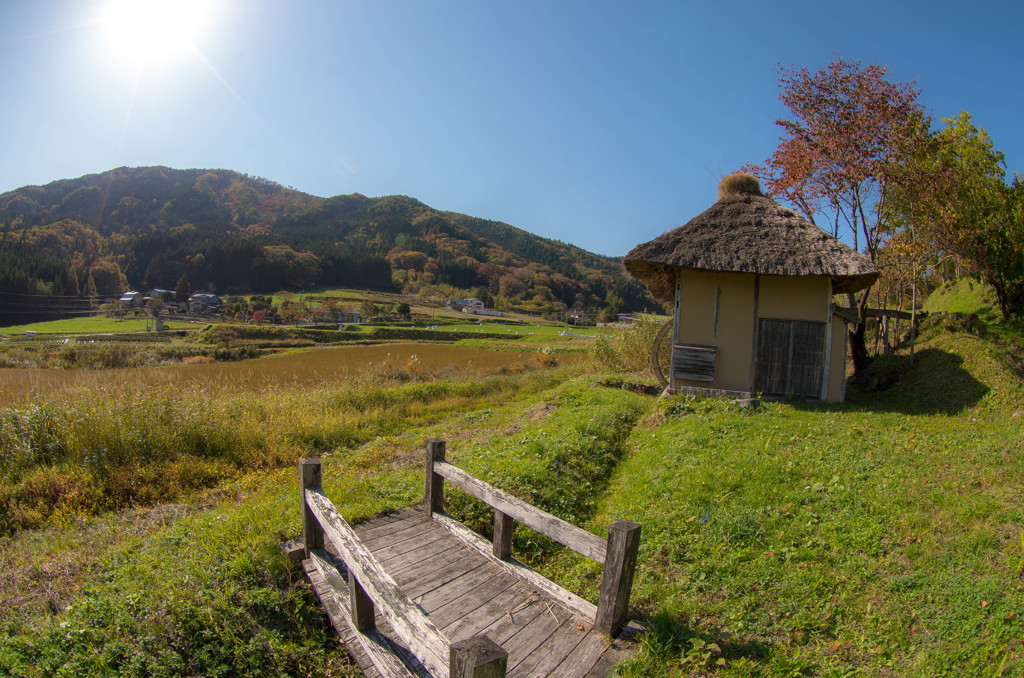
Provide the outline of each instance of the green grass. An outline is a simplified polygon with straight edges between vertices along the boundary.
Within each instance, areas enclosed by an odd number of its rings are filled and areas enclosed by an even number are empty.
[[[350,521],[420,500],[424,437],[447,438],[449,459],[478,476],[598,534],[623,517],[644,525],[632,609],[648,625],[639,656],[619,669],[624,676],[1007,676],[1024,674],[1024,525],[1021,421],[1024,416],[1024,384],[1007,365],[1004,343],[944,321],[925,324],[912,368],[903,352],[878,364],[900,377],[886,392],[849,392],[848,403],[837,407],[783,400],[745,411],[724,400],[681,397],[656,400],[594,385],[594,376],[572,377],[580,368],[450,380],[429,378],[346,389],[303,389],[292,395],[219,397],[208,434],[200,434],[202,418],[169,396],[148,403],[168,422],[135,427],[145,413],[120,402],[109,417],[100,406],[74,401],[65,420],[57,407],[19,416],[37,454],[64,454],[53,432],[108,431],[107,449],[151,449],[159,457],[191,440],[222,441],[194,456],[215,461],[282,450],[288,468],[239,466],[207,494],[182,492],[175,507],[65,519],[38,531],[13,533],[2,545],[0,672],[26,675],[353,675],[302,580],[274,550],[275,542],[299,533],[294,457],[323,451],[325,491]],[[525,529],[516,529],[514,553],[559,583],[595,601],[601,567]],[[447,505],[467,523],[489,534],[491,512],[453,489]],[[614,335],[623,339],[604,348],[612,363],[627,365],[639,335]]]
[[[922,310],[932,313],[939,312],[968,314],[973,313],[978,314],[983,321],[993,323],[1001,319],[994,289],[986,283],[970,278],[962,278],[945,284],[932,292],[922,305]]]
[[[23,325],[0,327],[0,336],[23,336],[26,331],[34,331],[38,334],[61,334],[114,333],[140,332],[146,330],[146,319],[122,319],[102,317],[88,317],[48,321]],[[178,329],[187,329],[196,326],[185,323],[169,322],[164,324],[167,330]]]
[[[654,416],[638,427],[629,443],[632,453],[616,472],[596,517],[602,523],[623,515],[644,524],[634,602],[652,624],[641,655],[624,669],[623,675],[705,675],[693,643],[715,642],[727,664],[714,670],[717,675],[754,676],[807,675],[1019,675],[1024,669],[1024,622],[1019,615],[1024,603],[1024,514],[1017,498],[1024,489],[1019,420],[1024,390],[979,338],[937,329],[923,338],[925,351],[894,393],[853,395],[850,406],[836,407],[771,402],[750,413],[724,401],[677,397],[663,402]],[[594,572],[585,569],[578,578],[595,586]],[[964,377],[982,387],[961,389]]]

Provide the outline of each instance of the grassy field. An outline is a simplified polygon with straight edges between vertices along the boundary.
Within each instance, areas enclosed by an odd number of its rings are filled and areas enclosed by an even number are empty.
[[[34,323],[26,325],[0,327],[0,335],[9,337],[24,336],[26,331],[30,330],[40,334],[62,334],[69,335],[95,333],[124,333],[146,331],[146,319],[123,319],[103,317],[85,317]],[[169,330],[195,328],[193,324],[174,322],[167,322],[164,327]]]
[[[425,366],[427,345],[410,345],[418,361],[390,346],[333,348],[242,363],[195,366],[233,377],[175,381],[142,389],[113,385],[37,391],[31,402],[0,410],[8,527],[0,547],[0,672],[15,675],[356,675],[301,578],[275,549],[276,542],[299,533],[295,457],[322,454],[325,491],[350,521],[410,504],[422,498],[422,443],[427,436],[447,438],[450,459],[471,472],[599,535],[621,517],[644,525],[632,609],[648,625],[639,656],[619,669],[623,676],[1024,676],[1024,470],[1024,383],[1006,356],[1014,348],[1000,332],[981,332],[964,323],[939,319],[926,323],[911,367],[904,351],[875,365],[896,377],[886,392],[850,391],[845,406],[773,401],[749,411],[722,399],[677,396],[659,400],[595,384],[616,379],[613,373],[499,357],[476,374],[481,358]],[[528,530],[516,529],[513,552],[549,577],[593,601],[601,569]],[[642,366],[644,334],[619,333],[594,344],[592,370]],[[453,490],[450,510],[487,534],[492,515],[475,501]],[[351,360],[368,368],[323,379],[345,350],[383,350]],[[132,474],[111,473],[127,464]]]

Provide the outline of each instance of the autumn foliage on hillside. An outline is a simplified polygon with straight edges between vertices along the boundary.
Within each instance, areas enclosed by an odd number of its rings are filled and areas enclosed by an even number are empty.
[[[405,196],[370,198],[357,194],[319,198],[261,179],[226,170],[178,170],[162,167],[128,168],[20,189],[0,196],[0,288],[9,293],[66,296],[85,295],[90,270],[101,263],[124,277],[121,288],[172,289],[186,275],[193,289],[224,293],[261,293],[328,285],[435,294],[475,291],[510,305],[550,312],[581,304],[613,311],[655,306],[641,284],[626,278],[618,262],[561,242],[545,239],[502,223],[437,210]],[[100,296],[120,293],[116,285],[98,291]]]

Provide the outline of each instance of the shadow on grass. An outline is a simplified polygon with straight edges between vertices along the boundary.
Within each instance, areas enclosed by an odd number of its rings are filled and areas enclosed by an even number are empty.
[[[848,383],[846,403],[870,410],[911,414],[956,414],[978,403],[990,388],[976,379],[963,366],[963,358],[957,354],[933,348],[928,348],[917,352],[912,368],[907,356],[878,358],[869,369],[880,384],[891,383],[881,390],[863,386],[852,380]]]
[[[684,665],[710,668],[716,665],[718,659],[724,659],[728,664],[743,659],[759,662],[771,656],[773,645],[765,640],[751,639],[740,641],[734,639],[728,632],[718,629],[703,633],[691,627],[685,618],[659,611],[645,622],[646,629],[640,639],[641,655],[635,660],[637,665],[665,664],[679,662]]]

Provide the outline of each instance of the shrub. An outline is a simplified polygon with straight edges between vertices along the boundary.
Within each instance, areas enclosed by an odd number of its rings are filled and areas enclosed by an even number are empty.
[[[593,364],[600,369],[637,375],[646,374],[650,372],[650,357],[655,338],[665,322],[665,317],[647,315],[632,327],[619,329],[613,334],[599,336],[591,345],[591,355],[594,360]]]

